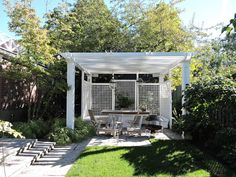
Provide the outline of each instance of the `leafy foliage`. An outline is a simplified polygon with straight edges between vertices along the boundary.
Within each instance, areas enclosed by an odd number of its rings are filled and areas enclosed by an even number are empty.
[[[186,97],[186,101],[184,106],[188,113],[185,119],[186,123],[186,128],[195,136],[200,136],[202,138],[208,138],[215,134],[211,133],[225,125],[222,123],[228,124],[227,120],[223,122],[219,121],[215,115],[215,110],[218,110],[220,108],[225,108],[229,107],[228,112],[224,112],[225,117],[221,118],[230,119],[227,117],[231,114],[235,114],[234,108],[236,105],[236,97],[234,96],[236,93],[236,86],[234,82],[227,78],[221,77],[216,77],[209,80],[204,80],[197,82],[189,87],[188,88],[185,93]],[[234,127],[235,122],[236,123],[234,119],[229,121]]]
[[[4,137],[15,138],[25,138],[22,134],[22,133],[12,128],[12,124],[9,122],[8,121],[4,121],[0,120],[0,137]]]
[[[174,51],[190,51],[193,47],[191,41],[191,37],[189,33],[183,29],[181,25],[181,21],[179,17],[179,11],[174,7],[172,5],[161,2],[154,7],[147,10],[140,21],[137,25],[137,35],[135,44],[136,44],[135,48],[139,51],[163,51],[167,52]]]
[[[192,136],[194,142],[210,149],[215,155],[223,160],[228,163],[231,167],[235,168],[235,163],[232,162],[235,160],[236,134],[235,135],[236,127],[236,114],[235,110],[236,104],[236,83],[230,79],[225,77],[220,76],[216,76],[211,78],[203,78],[195,83],[188,87],[185,93],[185,102],[184,106],[187,112],[187,115],[180,117],[174,127],[178,131],[182,131],[189,132]]]
[[[39,118],[45,116],[51,105],[56,105],[52,103],[54,98],[66,91],[67,87],[64,74],[65,72],[65,63],[57,59],[54,55],[59,51],[51,45],[51,41],[48,37],[48,30],[40,26],[41,23],[39,18],[37,16],[35,10],[31,6],[31,0],[22,1],[18,0],[12,5],[10,0],[5,0],[4,2],[7,8],[7,12],[10,18],[9,27],[11,31],[16,33],[19,37],[18,43],[22,48],[20,54],[15,58],[10,58],[4,63],[8,65],[1,73],[1,75],[10,79],[18,79],[23,81],[27,81],[30,89],[27,103],[28,109],[28,120],[31,120],[33,118]]]
[[[22,134],[27,138],[32,138],[43,139],[48,134],[49,130],[49,124],[46,122],[40,119],[38,120],[31,120],[28,122],[15,122],[13,127],[18,131],[23,133]]]
[[[63,145],[71,143],[79,142],[93,135],[95,135],[95,130],[93,126],[85,122],[80,118],[76,118],[75,121],[75,129],[73,130],[65,127],[65,119],[57,119],[52,126],[53,129],[51,131],[48,136],[51,141],[55,141],[58,145],[59,144]]]
[[[127,96],[122,94],[123,93],[118,93],[116,98],[117,104],[117,108],[129,108],[129,105],[130,107],[133,103],[134,105],[134,101]]]
[[[111,13],[105,4],[103,0],[79,0],[74,6],[69,9],[64,13],[60,13],[66,8],[62,7],[55,8],[52,12],[47,14],[47,18],[46,27],[49,31],[49,36],[54,46],[62,51],[92,52],[111,51],[117,51],[126,50],[121,42],[123,38],[120,28],[121,28],[121,24]]]
[[[226,32],[227,37],[228,36],[231,35],[231,34],[236,32],[236,15],[235,13],[234,18],[230,19],[230,21],[228,25],[222,28],[222,33]]]

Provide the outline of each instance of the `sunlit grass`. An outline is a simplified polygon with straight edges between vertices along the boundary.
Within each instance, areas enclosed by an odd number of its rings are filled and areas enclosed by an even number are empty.
[[[233,172],[207,155],[205,154],[195,147],[187,142],[183,141],[154,141],[150,147],[133,147],[129,148],[117,147],[90,147],[85,150],[74,164],[67,175],[67,177],[130,177],[134,176],[145,177],[153,176],[158,177],[172,177],[176,176],[183,177],[197,177],[220,176],[234,176]]]

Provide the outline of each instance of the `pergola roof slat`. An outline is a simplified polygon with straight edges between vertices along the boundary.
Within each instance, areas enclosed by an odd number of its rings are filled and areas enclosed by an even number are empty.
[[[158,74],[164,73],[170,70],[175,67],[180,63],[185,60],[189,60],[193,53],[179,52],[162,52],[148,53],[144,53],[138,52],[140,53],[61,53],[62,57],[69,61],[73,61],[79,68],[83,68],[85,72],[93,74],[100,73],[108,74],[109,73],[125,74],[136,73],[160,73]]]

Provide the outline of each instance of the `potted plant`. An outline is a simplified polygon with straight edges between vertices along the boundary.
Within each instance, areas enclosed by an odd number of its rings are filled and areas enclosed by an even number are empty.
[[[124,109],[129,108],[133,103],[134,105],[134,101],[127,96],[126,96],[122,94],[118,94],[117,97],[116,101],[117,99],[117,108],[122,109]]]

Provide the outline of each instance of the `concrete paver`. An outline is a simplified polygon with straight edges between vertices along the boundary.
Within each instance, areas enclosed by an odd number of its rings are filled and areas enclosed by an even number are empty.
[[[32,165],[27,168],[17,175],[17,177],[64,177],[70,168],[73,164],[73,163],[79,155],[84,149],[87,145],[89,141],[90,140],[87,140],[83,142],[78,144],[73,144],[66,146],[56,146],[55,149],[48,154],[41,158],[36,162]]]
[[[147,137],[143,136],[139,137],[127,136],[120,136],[119,139],[116,139],[112,137],[104,136],[97,136],[93,138],[92,138],[88,145],[89,146],[115,146],[126,147],[143,146],[150,146],[151,144]]]

